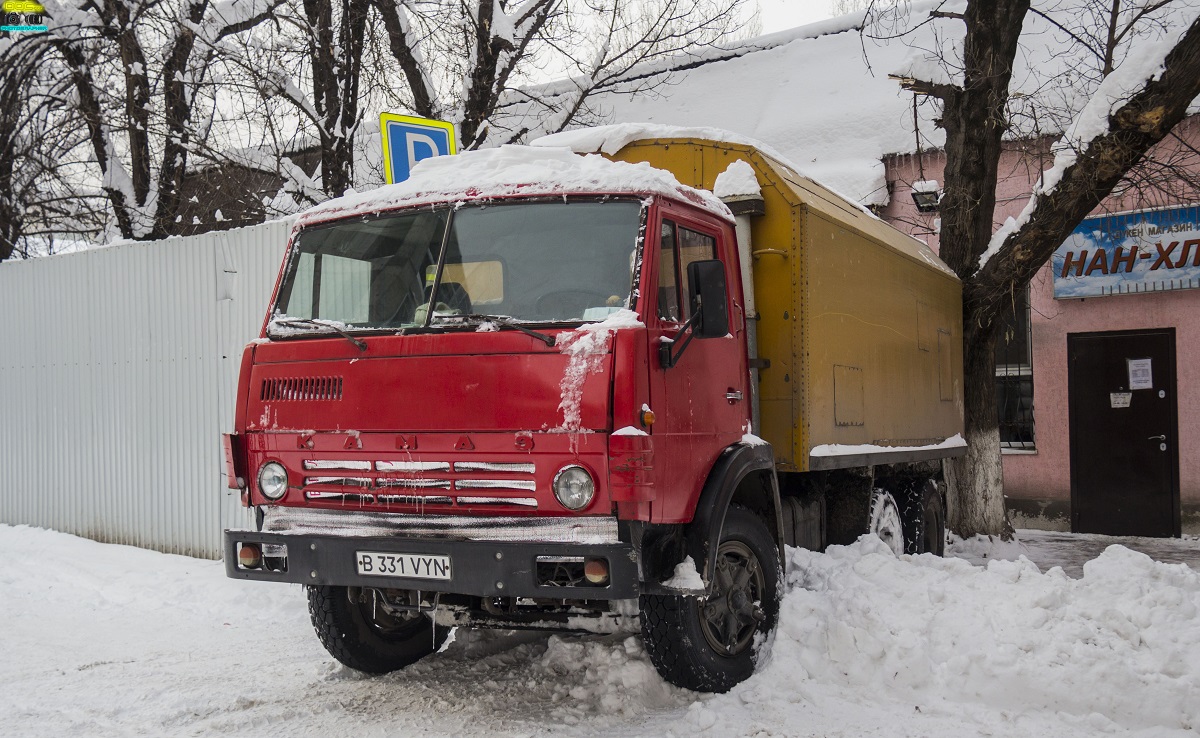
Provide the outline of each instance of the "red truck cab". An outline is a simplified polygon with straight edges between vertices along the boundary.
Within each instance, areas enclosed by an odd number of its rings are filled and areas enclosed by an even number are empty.
[[[244,350],[234,433],[226,437],[229,483],[256,512],[258,530],[225,532],[226,567],[230,577],[305,583],[317,634],[336,659],[374,674],[401,668],[431,651],[452,625],[610,630],[631,624],[638,611],[649,651],[663,676],[685,687],[724,691],[753,671],[755,634],[769,627],[775,614],[781,542],[771,448],[751,436],[745,319],[732,215],[712,194],[685,187],[660,170],[559,151],[505,149],[422,163],[408,182],[325,204],[299,217],[260,337]],[[708,645],[675,659],[692,641]],[[506,156],[522,165],[498,172]]]

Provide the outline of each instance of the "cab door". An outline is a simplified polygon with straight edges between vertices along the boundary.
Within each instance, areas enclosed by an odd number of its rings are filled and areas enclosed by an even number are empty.
[[[651,364],[650,390],[655,420],[652,431],[655,454],[655,483],[657,494],[653,514],[654,522],[684,522],[692,519],[694,507],[710,469],[723,449],[740,440],[747,430],[750,404],[745,345],[745,323],[733,226],[694,210],[668,204],[661,207],[653,221],[652,258],[653,309],[647,311]],[[720,259],[725,273],[730,333],[723,337],[691,340],[673,367],[666,368],[659,357],[664,344],[677,354],[688,333],[682,330],[691,315],[687,266],[694,261]]]

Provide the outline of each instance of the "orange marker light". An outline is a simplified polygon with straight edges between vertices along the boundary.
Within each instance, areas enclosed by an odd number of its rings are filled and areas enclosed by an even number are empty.
[[[594,584],[603,584],[607,582],[608,578],[608,562],[604,559],[590,559],[586,561],[584,573],[587,580]]]
[[[250,543],[240,545],[238,557],[240,566],[247,569],[256,569],[261,567],[262,563],[262,555],[261,548],[258,544]]]

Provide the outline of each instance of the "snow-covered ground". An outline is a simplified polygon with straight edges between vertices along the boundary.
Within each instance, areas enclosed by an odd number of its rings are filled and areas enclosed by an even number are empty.
[[[726,695],[696,695],[661,683],[636,638],[460,632],[449,648],[402,673],[370,679],[336,665],[313,637],[299,586],[227,580],[219,563],[88,541],[30,527],[0,527],[0,736],[288,736],[531,735],[990,736],[1194,735],[1200,724],[1200,573],[1184,564],[1165,564],[1117,545],[1083,566],[1081,579],[1025,561],[994,560],[1022,549],[960,543],[965,555],[989,559],[985,569],[962,558],[907,557],[896,559],[874,538],[819,554],[791,549],[781,622],[761,672]],[[1044,565],[1054,564],[1059,538],[1025,531],[1027,552]],[[1194,559],[1200,541],[1176,542]]]

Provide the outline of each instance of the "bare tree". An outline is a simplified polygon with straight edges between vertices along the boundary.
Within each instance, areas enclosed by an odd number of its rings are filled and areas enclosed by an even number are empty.
[[[395,110],[454,122],[461,150],[518,141],[529,131],[507,128],[507,113],[512,103],[534,101],[552,130],[560,130],[586,113],[588,97],[632,81],[646,64],[665,57],[704,48],[734,37],[746,27],[748,0],[353,0],[330,5],[329,0],[295,0],[280,10],[284,39],[271,37],[275,63],[247,65],[246,72],[259,78],[259,90],[293,105],[301,137],[321,144],[320,187],[327,196],[338,196],[349,187],[370,184],[371,172],[360,171],[365,135],[375,131],[366,111]],[[566,76],[571,81],[551,91],[544,80]],[[662,81],[629,83],[631,93]],[[250,42],[264,48],[263,40],[252,34]]]
[[[830,0],[830,10],[834,16],[846,15],[852,13],[870,10],[877,10],[882,7],[895,5],[897,0]]]
[[[19,38],[0,40],[0,262],[14,256],[24,257],[52,253],[57,242],[79,240],[95,235],[103,225],[104,206],[98,189],[87,186],[90,171],[80,155],[86,142],[77,126],[70,125],[70,113],[62,103],[70,90],[70,81],[56,75],[43,64],[50,47]]]
[[[1194,9],[1174,17],[1175,25],[1144,37],[1141,44],[1129,42],[1166,2],[1141,2],[1122,9],[1118,0],[1110,0],[1101,24],[1089,35],[1058,19],[1056,26],[1095,51],[1095,84],[1088,87],[1078,73],[1068,82],[1093,91],[1080,105],[1068,106],[1064,119],[1074,119],[1057,145],[1053,166],[1043,174],[1022,217],[994,234],[997,172],[1003,138],[1014,125],[1010,104],[1012,73],[1021,46],[1024,20],[1030,11],[1030,0],[969,0],[964,13],[932,13],[966,28],[953,56],[942,56],[944,74],[935,79],[903,78],[904,87],[939,101],[939,123],[945,130],[945,181],[941,207],[941,256],[963,281],[967,455],[949,464],[953,493],[949,513],[949,526],[965,537],[978,533],[1012,535],[1005,516],[994,378],[994,350],[1001,314],[1078,223],[1122,183],[1186,115],[1188,107],[1200,92],[1200,24]]]
[[[269,17],[280,0],[238,0],[214,6],[209,0],[143,0],[134,4],[123,0],[69,0],[51,13],[48,32],[22,40],[36,51],[41,63],[54,70],[56,79],[69,81],[71,87],[52,96],[55,111],[69,110],[78,130],[85,131],[100,190],[107,199],[119,234],[127,238],[157,238],[178,232],[181,187],[191,153],[207,136],[214,102],[209,75],[225,39],[251,28]]]

